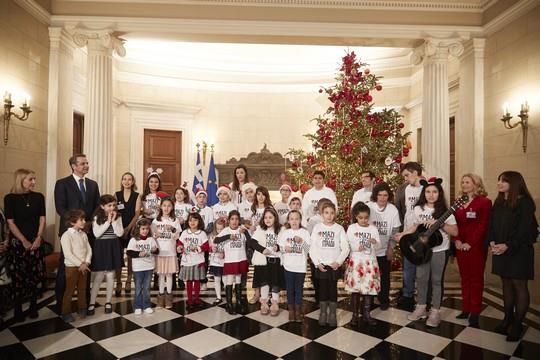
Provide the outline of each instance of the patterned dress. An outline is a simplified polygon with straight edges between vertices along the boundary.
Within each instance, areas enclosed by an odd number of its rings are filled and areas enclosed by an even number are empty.
[[[363,295],[377,295],[380,290],[380,273],[376,255],[376,248],[380,243],[378,231],[376,227],[372,225],[365,227],[360,226],[356,223],[348,227],[347,236],[351,249],[345,274],[345,291],[359,293]],[[369,243],[371,238],[377,240],[376,244]],[[360,245],[364,247],[360,251]]]

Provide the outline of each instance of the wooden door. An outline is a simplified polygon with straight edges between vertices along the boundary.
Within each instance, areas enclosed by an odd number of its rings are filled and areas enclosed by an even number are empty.
[[[450,140],[449,138],[450,146],[450,196],[449,200],[450,204],[453,202],[456,197],[455,185],[455,126],[455,117],[451,117],[449,121],[449,132]]]
[[[79,154],[84,154],[83,148],[84,138],[84,115],[77,113],[73,113],[73,138],[72,151],[72,155]]]
[[[146,169],[150,167],[154,169],[160,168],[164,170],[161,176],[161,180],[162,190],[172,195],[175,188],[181,184],[181,131],[172,131],[144,129],[144,161],[145,177],[147,174]]]

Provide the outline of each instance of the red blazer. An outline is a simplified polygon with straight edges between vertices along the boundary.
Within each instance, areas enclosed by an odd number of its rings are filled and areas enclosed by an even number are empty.
[[[454,214],[458,225],[459,235],[453,239],[455,240],[459,240],[470,245],[473,251],[484,250],[484,243],[488,226],[492,204],[491,200],[483,196],[475,196],[470,204],[465,207],[459,208]]]

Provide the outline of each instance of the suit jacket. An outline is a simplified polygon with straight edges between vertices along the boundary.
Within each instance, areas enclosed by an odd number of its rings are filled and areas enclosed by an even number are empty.
[[[57,180],[54,191],[56,213],[61,217],[61,221],[59,229],[59,235],[61,236],[67,228],[65,221],[64,215],[67,210],[74,209],[80,209],[84,211],[86,215],[86,220],[90,221],[95,210],[98,207],[100,195],[98,183],[85,177],[86,193],[86,203],[83,202],[79,187],[76,181],[72,175],[67,176],[67,177]]]
[[[408,185],[405,181],[405,183],[399,186],[396,190],[394,200],[395,205],[398,210],[401,224],[400,228],[400,232],[404,230],[404,217],[406,212],[405,199],[405,189]]]

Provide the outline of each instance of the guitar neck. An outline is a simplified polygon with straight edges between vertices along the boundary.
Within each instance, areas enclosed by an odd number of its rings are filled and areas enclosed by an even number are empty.
[[[430,236],[436,231],[438,230],[443,226],[445,221],[461,206],[457,203],[457,202],[451,206],[442,216],[438,218],[434,224],[425,232],[425,235],[429,237]]]

